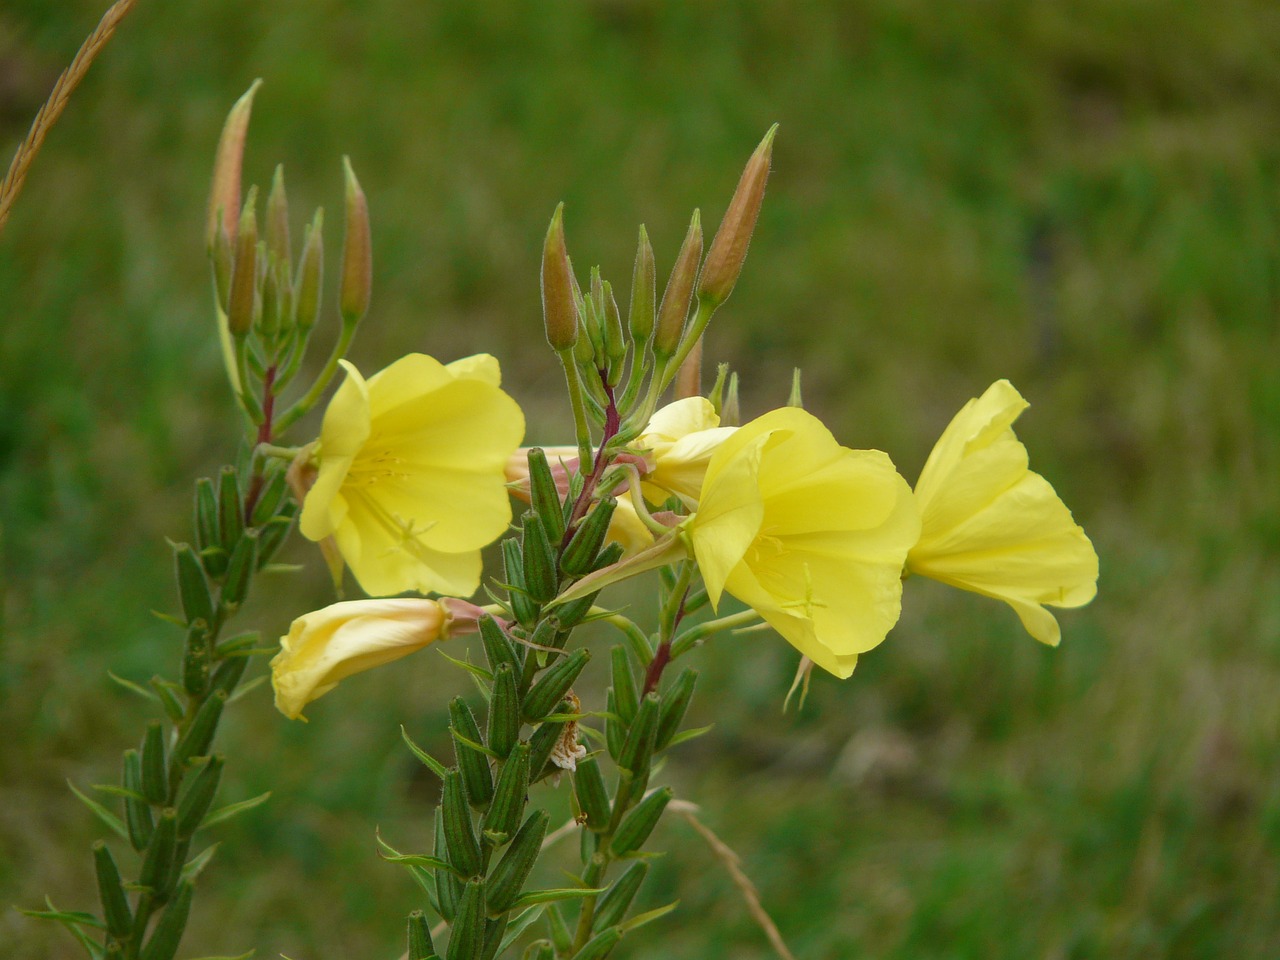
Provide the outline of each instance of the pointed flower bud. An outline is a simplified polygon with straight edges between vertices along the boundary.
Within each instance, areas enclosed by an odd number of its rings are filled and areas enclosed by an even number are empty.
[[[230,242],[237,234],[240,199],[241,173],[245,139],[254,96],[262,81],[258,78],[235,104],[226,119],[217,148],[207,220],[206,245],[213,249],[215,233],[221,216],[221,228]]]
[[[639,229],[639,238],[633,273],[629,320],[630,331],[638,350],[646,343],[653,330],[655,321],[655,260],[645,227],[641,225]]]
[[[687,233],[667,284],[657,317],[654,339],[654,353],[663,358],[672,356],[678,348],[688,314],[691,295],[697,275],[703,247],[703,241],[699,211],[695,210]]]
[[[256,188],[251,188],[240,216],[228,303],[228,323],[230,331],[235,337],[242,337],[248,334],[253,324],[255,313],[257,289],[257,232],[255,208],[256,202]]]
[[[313,328],[318,318],[323,272],[323,209],[317,209],[313,220],[305,232],[294,299],[294,321],[303,334]]]
[[[266,207],[266,243],[268,252],[274,255],[277,263],[283,266],[287,279],[291,255],[291,250],[287,198],[284,185],[283,165],[276,165]]]
[[[620,380],[627,351],[627,344],[622,325],[619,309],[611,285],[607,280],[602,284],[603,306],[603,324],[602,324],[608,383],[611,387],[616,386]]]
[[[544,243],[541,290],[545,331],[548,342],[554,351],[561,352],[573,347],[578,335],[578,316],[573,293],[574,284],[566,247],[563,223],[563,202],[555,210]]]
[[[762,202],[770,167],[772,144],[778,127],[775,123],[769,130],[746,165],[736,190],[709,250],[699,283],[698,298],[716,307],[728,298],[740,274]]]
[[[340,312],[345,324],[353,325],[359,322],[368,310],[371,297],[372,267],[371,234],[367,201],[352,168],[349,158],[344,156],[345,198],[346,217],[342,272],[339,293]]]

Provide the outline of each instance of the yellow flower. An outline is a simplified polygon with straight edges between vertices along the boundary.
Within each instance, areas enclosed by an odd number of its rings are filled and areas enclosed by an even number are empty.
[[[782,408],[745,425],[720,444],[708,462],[697,514],[684,525],[712,601],[717,607],[723,590],[752,607],[783,637],[823,669],[843,678],[852,673],[858,654],[879,644],[900,616],[902,562],[919,533],[919,518],[911,491],[884,453],[843,448],[817,419],[799,408]]]
[[[635,445],[637,449],[647,451],[645,460],[652,465],[644,474],[650,500],[660,502],[673,493],[692,508],[696,508],[708,465],[717,450],[738,428],[719,426],[719,418],[709,400],[702,397],[691,397],[676,401],[655,412]]]
[[[343,678],[403,657],[447,635],[450,616],[446,606],[432,599],[407,598],[339,602],[294,620],[287,636],[281,638],[281,651],[270,662],[276,707],[289,719],[299,719],[304,706],[332,690]]]
[[[480,549],[504,533],[511,519],[503,466],[522,439],[525,419],[516,403],[499,388],[500,374],[496,358],[482,354],[444,365],[424,354],[409,354],[366,381],[352,365],[344,363],[348,376],[326,409],[318,449],[319,473],[304,502],[299,528],[305,536],[316,541],[332,536],[363,590],[372,595],[394,594],[410,590],[468,595],[478,587],[481,571]]]
[[[1013,423],[1028,404],[1007,380],[994,383],[980,398],[970,400],[947,427],[926,462],[914,491],[922,514],[922,535],[907,557],[908,571],[1006,602],[1016,611],[1027,631],[1038,640],[1054,646],[1060,641],[1060,626],[1044,605],[1067,608],[1084,605],[1095,597],[1099,563],[1092,544],[1047,480],[1028,469],[1028,453],[1011,428]]]

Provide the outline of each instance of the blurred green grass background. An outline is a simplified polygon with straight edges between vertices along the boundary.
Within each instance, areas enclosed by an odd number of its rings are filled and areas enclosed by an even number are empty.
[[[1099,600],[1065,616],[1061,650],[1040,649],[997,604],[912,581],[902,623],[845,684],[819,678],[803,713],[780,713],[795,657],[766,637],[718,640],[696,655],[704,676],[693,719],[716,730],[680,751],[667,776],[738,852],[798,958],[1273,958],[1280,955],[1280,192],[1280,9],[1266,0],[929,3],[925,0],[668,4],[638,0],[529,4],[225,0],[221,3],[140,3],[90,74],[39,158],[0,244],[0,547],[3,559],[0,720],[0,936],[12,957],[74,957],[66,934],[22,918],[7,905],[92,906],[90,842],[102,832],[63,785],[111,782],[148,709],[105,679],[174,669],[179,638],[147,611],[174,607],[165,536],[185,539],[191,479],[217,469],[237,439],[213,335],[202,235],[208,172],[222,117],[254,77],[264,77],[250,133],[245,179],[265,185],[277,160],[285,162],[296,230],[311,204],[328,207],[332,265],[340,223],[340,155],[348,152],[368,194],[375,228],[375,302],[352,356],[368,372],[409,351],[497,354],[537,443],[566,436],[559,371],[541,339],[536,258],[551,210],[564,199],[572,254],[626,285],[637,224],[645,221],[665,271],[694,205],[716,224],[747,155],[772,121],[781,123],[769,193],[742,283],[711,329],[706,356],[741,370],[749,416],[783,402],[792,365],[804,368],[806,401],[847,444],[885,448],[911,479],[953,411],[995,379],[1009,376],[1033,404],[1019,426],[1033,457],[1093,537],[1103,563]],[[271,804],[217,829],[223,848],[202,881],[185,953],[392,958],[416,890],[400,870],[375,860],[373,826],[404,849],[426,846],[434,787],[399,743],[398,723],[438,750],[448,697],[464,683],[431,652],[346,683],[304,725],[284,723],[261,690],[239,705],[226,726],[227,800],[275,790]],[[672,920],[630,938],[618,956],[771,956],[726,876],[689,828],[670,822],[647,903],[682,900]],[[48,90],[106,4],[83,0],[7,0],[0,12],[0,145],[9,157]],[[244,619],[272,634],[329,596],[314,553],[295,542],[288,554],[309,572],[262,589]]]

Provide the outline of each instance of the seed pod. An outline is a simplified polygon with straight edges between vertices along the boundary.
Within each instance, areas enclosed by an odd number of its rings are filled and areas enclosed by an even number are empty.
[[[484,880],[473,879],[467,882],[457,907],[447,952],[447,960],[479,960],[484,945],[485,915]]]
[[[201,824],[212,803],[217,791],[224,762],[223,757],[215,755],[208,758],[180,799],[177,808],[178,815],[177,834],[180,839],[188,839]]]
[[[519,743],[503,766],[494,789],[493,801],[484,817],[483,830],[486,837],[493,837],[498,844],[505,843],[519,826],[525,803],[529,780],[529,760],[530,748],[527,743]]]
[[[199,619],[207,624],[214,622],[215,611],[213,598],[200,562],[190,545],[183,543],[174,547],[177,580],[184,617],[188,625]]]
[[[480,618],[479,628],[490,669],[496,673],[504,663],[518,671],[522,665],[522,659],[519,655],[515,646],[502,628],[493,617],[486,614]]]
[[[141,772],[143,793],[149,803],[160,806],[166,801],[168,788],[163,724],[157,720],[151,720],[147,724],[141,752]]]
[[[260,528],[257,556],[257,569],[261,570],[271,559],[285,542],[293,528],[293,519],[297,511],[297,505],[287,501],[281,508],[281,512]]]
[[[497,914],[509,909],[518,897],[541,852],[541,846],[550,821],[550,814],[545,810],[539,809],[530,814],[491,873],[487,883],[487,906],[489,914]]]
[[[655,749],[661,750],[667,747],[677,732],[691,700],[697,680],[697,674],[694,670],[686,668],[663,694],[661,699],[658,724],[655,739]]]
[[[457,764],[470,803],[481,810],[488,805],[493,795],[493,781],[487,756],[457,739],[459,735],[475,744],[484,743],[472,711],[463,698],[458,697],[450,702],[449,709],[451,721],[451,730],[454,734],[454,747]]]
[[[586,943],[580,950],[573,954],[572,960],[604,960],[612,951],[622,937],[622,930],[616,926],[602,931]]]
[[[631,865],[613,884],[598,901],[593,923],[595,927],[603,929],[620,923],[625,915],[648,872],[648,862],[639,859]]]
[[[638,352],[646,344],[654,328],[656,295],[654,256],[645,227],[641,224],[633,273],[628,323],[632,337]]]
[[[140,955],[138,960],[173,960],[186,928],[194,888],[190,881],[182,881],[178,884],[172,900],[165,910]]]
[[[220,472],[218,492],[219,509],[218,513],[220,540],[225,549],[231,551],[244,528],[243,507],[237,472],[233,466],[224,466]]]
[[[578,761],[573,777],[574,790],[579,808],[585,816],[588,828],[597,832],[607,829],[610,821],[610,803],[603,777],[597,759],[593,756]]]
[[[589,612],[600,592],[595,591],[587,595],[556,607],[556,614],[562,628],[566,629],[577,625]]]
[[[611,758],[616,762],[624,745],[627,733],[627,727],[621,720],[617,710],[616,695],[611,687],[606,693],[606,712],[607,712],[605,733],[607,750]]]
[[[617,761],[620,769],[626,770],[634,774],[648,769],[653,747],[659,712],[659,698],[654,694],[650,693],[643,698]]]
[[[229,696],[237,687],[247,668],[249,657],[245,655],[234,655],[223,658],[214,671],[211,683],[211,687],[214,692],[223,691]]]
[[[670,787],[663,787],[645,798],[625,816],[615,833],[611,845],[611,851],[616,856],[624,856],[640,848],[648,838],[674,794]]]
[[[559,543],[563,537],[564,528],[563,504],[544,450],[539,447],[529,449],[528,460],[530,491],[530,503],[536,513],[541,517],[548,537],[552,543]]]
[[[229,610],[236,610],[246,598],[253,574],[257,568],[257,556],[259,533],[257,529],[251,528],[243,531],[232,551],[222,588],[221,599],[223,606]]]
[[[611,648],[612,664],[612,688],[615,695],[615,710],[625,725],[631,725],[639,706],[639,698],[627,651],[622,645]]]
[[[129,936],[134,921],[121,880],[118,868],[105,841],[99,840],[93,844],[96,877],[100,900],[108,931],[112,937],[122,940]]]
[[[625,548],[620,542],[613,542],[605,545],[598,554],[592,568],[593,571],[599,570],[611,565],[620,560],[625,552]]]
[[[436,894],[436,900],[441,916],[451,923],[455,915],[457,903],[461,896],[462,884],[451,870],[437,869],[432,873]],[[434,854],[438,859],[448,859],[447,841],[445,834],[443,810],[437,809],[434,819]]]
[[[408,915],[407,928],[407,954],[408,960],[432,960],[436,956],[430,930],[430,925],[422,910],[414,910]]]
[[[579,648],[545,671],[532,687],[525,698],[522,707],[523,718],[529,722],[534,723],[543,720],[562,699],[572,686],[590,658],[590,652],[585,648]]]
[[[157,822],[150,841],[143,855],[138,881],[141,885],[149,888],[158,896],[163,896],[167,893],[165,882],[169,877],[175,851],[177,826],[177,814],[175,809],[171,807],[163,810]]]
[[[520,713],[520,701],[515,673],[510,664],[502,664],[495,671],[489,706],[488,731],[488,746],[503,760],[510,754],[518,739],[521,724]]]
[[[276,515],[278,507],[283,503],[288,490],[286,471],[280,468],[273,468],[267,473],[261,492],[251,514],[251,525],[259,527],[265,524]]]
[[[524,577],[521,545],[514,537],[501,542],[504,565],[504,576],[508,591],[512,612],[518,622],[527,628],[532,628],[538,617],[539,607],[526,590]]]
[[[543,939],[536,941],[528,946],[524,952],[522,960],[555,960],[555,956],[554,947],[551,941]]]
[[[169,773],[171,786],[175,786],[181,778],[187,763],[193,757],[205,755],[216,731],[220,716],[228,695],[219,689],[210,694],[197,711],[189,726],[179,739],[173,751]]]
[[[480,954],[479,960],[495,960],[503,938],[506,932],[509,920],[509,913],[504,913],[497,917],[485,920],[484,944]]]
[[[480,873],[482,866],[481,853],[468,804],[462,775],[457,769],[449,771],[444,781],[441,808],[449,863],[463,876],[472,877]]]
[[[196,697],[203,696],[208,688],[210,665],[210,655],[208,631],[208,623],[203,619],[197,619],[190,622],[184,646],[181,670],[183,685],[188,694]]]
[[[548,719],[542,723],[529,739],[531,782],[539,779],[563,731],[564,724]],[[561,699],[552,712],[551,716],[569,712],[570,706]]]
[[[555,555],[544,524],[537,513],[530,511],[523,516],[522,559],[526,588],[534,600],[542,604],[550,601],[558,591],[558,580]]]
[[[567,955],[572,948],[573,936],[555,904],[551,904],[546,912],[552,940],[555,946],[558,955]]]
[[[217,497],[211,480],[205,476],[196,481],[194,504],[194,527],[199,555],[209,576],[218,577],[225,569],[228,553],[220,538],[218,519]]]
[[[560,561],[561,570],[568,576],[582,576],[592,569],[607,533],[616,504],[614,498],[610,497],[601,500],[582,521],[562,553]]]
[[[663,359],[673,356],[679,346],[688,315],[691,296],[697,276],[703,245],[699,211],[695,210],[689,227],[668,281],[658,312],[653,342],[654,354]]]
[[[147,847],[150,842],[154,827],[151,808],[145,801],[131,796],[125,796],[124,801],[127,830],[131,844],[137,852]],[[137,750],[129,749],[124,752],[122,775],[122,785],[127,792],[143,794],[141,760]]]

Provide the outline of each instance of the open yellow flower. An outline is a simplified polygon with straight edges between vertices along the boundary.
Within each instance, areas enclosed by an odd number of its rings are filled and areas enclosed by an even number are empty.
[[[524,417],[515,401],[500,389],[499,363],[489,355],[477,355],[444,365],[424,354],[409,354],[366,381],[352,365],[344,363],[348,376],[326,409],[317,451],[319,473],[304,502],[299,528],[306,537],[319,541],[331,536],[363,589],[371,595],[390,595],[410,590],[468,595],[478,587],[481,571],[480,549],[503,534],[512,518],[503,468],[523,437]]]
[[[644,473],[649,499],[659,503],[673,493],[693,509],[697,506],[707,468],[716,450],[736,431],[736,427],[721,427],[713,405],[705,397],[691,397],[676,401],[655,412],[634,446],[646,452],[645,457],[650,468]]]
[[[970,400],[947,427],[926,462],[915,489],[922,517],[922,535],[907,557],[908,571],[1006,602],[1017,612],[1025,629],[1038,640],[1054,646],[1060,641],[1060,626],[1044,605],[1067,608],[1084,605],[1095,597],[1099,563],[1092,544],[1046,479],[1029,470],[1027,453],[1011,426],[1028,404],[1006,379],[993,384],[980,398]]]
[[[447,636],[451,611],[442,603],[428,599],[406,598],[340,602],[293,620],[288,636],[281,638],[281,651],[270,662],[276,707],[289,719],[299,719],[305,706],[333,689],[340,680],[359,672],[396,660]]]
[[[850,676],[859,654],[879,644],[900,616],[902,564],[921,527],[910,488],[884,453],[843,448],[817,419],[799,408],[782,408],[748,423],[718,445],[707,466],[697,514],[684,524],[712,602],[716,606],[725,591],[752,607],[781,635],[817,665],[840,677]]]

